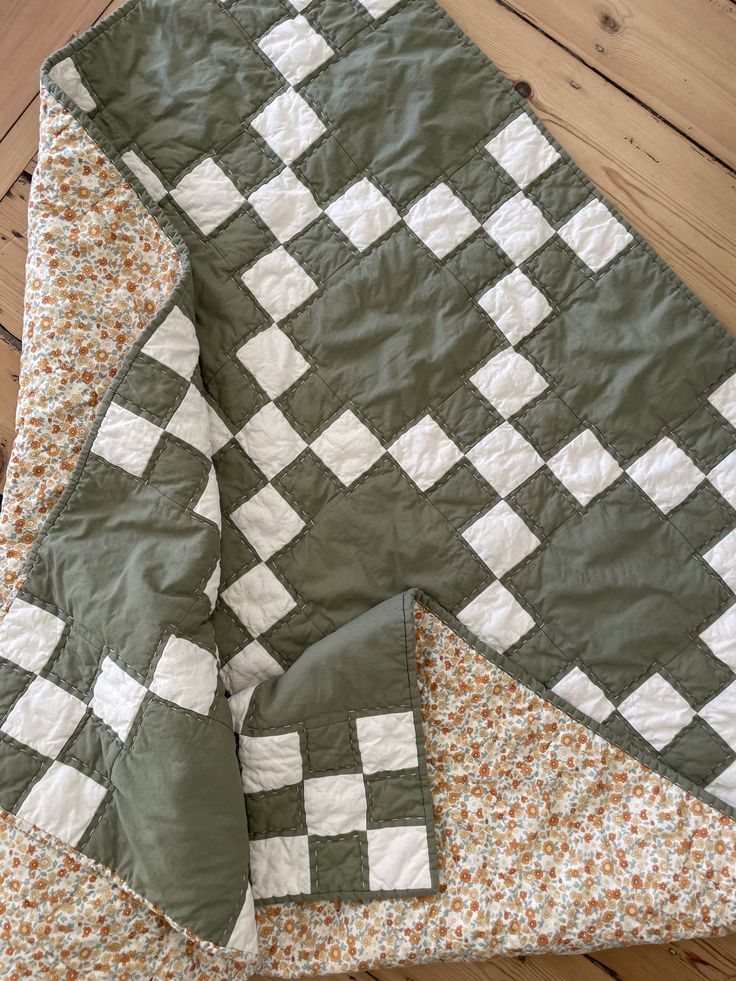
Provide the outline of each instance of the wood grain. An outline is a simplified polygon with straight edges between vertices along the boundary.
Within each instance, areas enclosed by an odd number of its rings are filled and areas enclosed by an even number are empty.
[[[582,3],[566,0],[505,0],[508,6],[521,13],[608,78],[662,115],[692,139],[731,167],[736,169],[736,126],[724,124],[732,116],[736,100],[736,5],[728,0],[590,0]]]
[[[110,0],[15,0],[2,0],[2,17],[3,29],[0,35],[0,91],[2,95],[0,102],[0,139],[6,134],[26,109],[37,93],[39,68],[44,59],[94,22],[106,8]],[[30,157],[30,152],[22,163],[25,164]]]
[[[638,104],[507,8],[486,0],[441,0],[450,15],[522,91],[529,91],[531,104],[554,135],[603,193],[615,204],[710,309],[736,334],[736,177],[646,109]]]

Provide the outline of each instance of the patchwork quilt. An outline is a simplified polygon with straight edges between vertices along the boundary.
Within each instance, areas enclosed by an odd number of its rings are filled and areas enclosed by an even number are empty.
[[[285,977],[381,965],[716,935],[736,925],[736,343],[581,173],[489,61],[431,0],[129,0],[114,15],[49,59],[42,71],[41,149],[33,186],[21,398],[2,521],[4,619],[0,625],[0,802],[8,847],[0,877],[19,935],[2,957],[31,962],[22,908],[62,918],[47,890],[51,869],[66,868],[63,947],[47,934],[35,943],[36,962],[112,977],[123,962],[130,977],[265,973]],[[145,927],[108,936],[133,909]]]

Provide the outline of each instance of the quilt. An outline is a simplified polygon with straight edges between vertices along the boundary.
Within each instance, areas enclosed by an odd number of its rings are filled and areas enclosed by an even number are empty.
[[[32,192],[21,398],[0,529],[4,563],[0,633],[0,789],[5,847],[0,876],[11,966],[96,976],[280,976],[715,935],[736,927],[736,343],[571,161],[505,79],[432,0],[133,0],[49,59],[42,69],[41,147]],[[28,924],[57,923],[64,941]]]

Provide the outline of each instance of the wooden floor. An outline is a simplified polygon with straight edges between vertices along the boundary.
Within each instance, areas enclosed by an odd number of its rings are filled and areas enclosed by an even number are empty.
[[[727,327],[736,334],[736,4],[731,0],[441,0],[458,23],[501,68],[578,163]],[[0,302],[0,475],[12,444],[22,330],[22,308],[28,191],[35,160],[38,120],[37,77],[42,58],[119,4],[98,0],[1,0],[3,29],[0,39]],[[611,950],[584,956],[499,959],[487,963],[376,971],[351,977],[358,981],[534,981],[686,981],[736,981],[736,936],[718,940]]]

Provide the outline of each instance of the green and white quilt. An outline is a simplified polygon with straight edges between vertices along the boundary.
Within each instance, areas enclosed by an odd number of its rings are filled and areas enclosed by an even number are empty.
[[[45,830],[120,878],[149,904],[202,941],[235,951],[248,969],[293,974],[278,916],[324,917],[325,904],[366,921],[390,908],[397,937],[425,904],[438,903],[484,869],[483,886],[471,893],[461,944],[447,930],[422,944],[421,960],[511,951],[514,878],[563,895],[573,878],[542,860],[538,810],[590,848],[587,893],[607,928],[598,933],[572,918],[549,947],[552,914],[533,922],[524,950],[571,949],[643,939],[649,921],[663,938],[721,932],[736,924],[736,599],[736,343],[577,169],[494,67],[430,0],[130,0],[117,13],[49,59],[43,70],[42,146],[32,208],[27,337],[40,338],[45,316],[61,336],[85,308],[85,358],[126,327],[111,297],[125,277],[138,324],[90,417],[95,420],[16,580],[0,631],[0,804],[19,822]],[[430,710],[441,672],[475,655],[474,695],[439,726],[450,757],[491,760],[451,779],[440,759]],[[549,714],[546,740],[519,740],[515,777],[501,794],[492,772],[514,717],[530,727]],[[661,869],[670,906],[623,911],[620,889]],[[411,958],[406,950],[367,938],[355,955],[346,939],[331,969]],[[440,813],[467,793],[475,815],[460,862]],[[618,836],[633,814],[640,853],[596,874],[591,866],[629,847]],[[587,818],[572,783],[588,766],[603,796]],[[698,843],[687,889],[670,860]],[[561,762],[533,780],[530,767],[558,745]],[[527,841],[511,866],[503,857],[504,837]],[[26,347],[24,371],[42,362],[36,341]],[[472,927],[495,908],[500,928]],[[570,724],[576,746],[554,735]],[[41,351],[53,366],[56,340]]]

